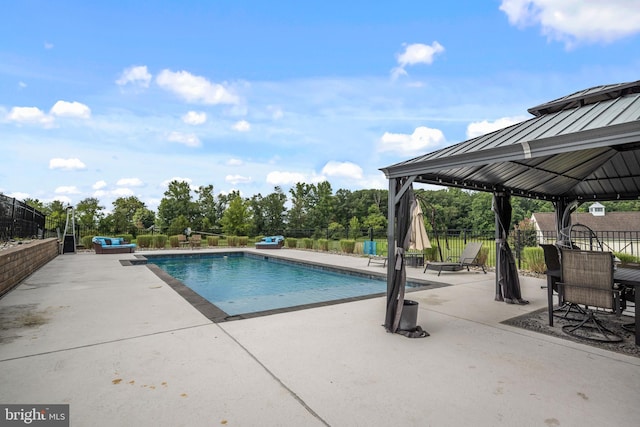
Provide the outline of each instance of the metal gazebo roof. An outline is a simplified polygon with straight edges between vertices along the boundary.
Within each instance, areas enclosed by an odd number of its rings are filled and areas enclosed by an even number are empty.
[[[547,200],[612,200],[635,199],[640,197],[640,81],[600,86],[583,90],[527,110],[536,117],[500,130],[450,146],[434,152],[380,169],[390,178],[415,177],[414,182],[456,187],[482,191],[508,191],[512,195]]]

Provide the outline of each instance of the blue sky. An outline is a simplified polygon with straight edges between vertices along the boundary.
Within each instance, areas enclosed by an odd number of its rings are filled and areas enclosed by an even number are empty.
[[[461,0],[453,3],[420,0],[370,1],[268,1],[236,0],[131,2],[114,0],[107,2],[24,0],[4,3],[0,23],[0,192],[10,196],[74,204],[87,197],[97,197],[108,211],[117,197],[136,196],[154,211],[171,179],[186,180],[192,187],[213,184],[215,194],[239,190],[243,196],[271,193],[277,184],[286,191],[297,182],[329,181],[334,189],[388,188],[381,168],[529,118],[526,109],[588,87],[640,80],[640,0]]]

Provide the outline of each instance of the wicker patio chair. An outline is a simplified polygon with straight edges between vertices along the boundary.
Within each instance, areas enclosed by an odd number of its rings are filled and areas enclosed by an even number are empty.
[[[605,326],[595,313],[600,314],[601,310],[607,310],[619,316],[621,314],[620,291],[614,287],[613,274],[613,256],[611,252],[568,250],[563,249],[561,253],[562,273],[562,281],[557,283],[564,300],[566,302],[585,306],[585,313],[582,319],[574,323],[562,327],[564,332],[578,338],[596,341],[613,342],[622,341],[622,337]]]

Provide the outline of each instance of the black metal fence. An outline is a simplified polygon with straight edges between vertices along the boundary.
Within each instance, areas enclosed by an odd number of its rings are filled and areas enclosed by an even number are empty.
[[[432,255],[438,259],[444,259],[448,256],[460,254],[468,242],[479,241],[483,242],[485,247],[489,249],[488,262],[490,266],[495,256],[495,230],[463,230],[447,229],[427,232],[433,246]],[[571,238],[581,249],[610,251],[640,257],[640,231],[604,231],[596,232],[580,230],[573,232]],[[262,235],[282,235],[288,238],[299,238],[326,239],[332,241],[344,239],[369,240],[374,240],[378,242],[378,252],[386,251],[386,228],[366,228],[352,229],[345,227],[334,229],[330,228],[318,229],[288,229],[270,230]],[[543,243],[555,243],[557,239],[555,232],[537,232],[533,230],[523,230],[517,229],[511,231],[508,241],[520,267],[524,248],[537,246]],[[122,234],[123,233],[78,226],[76,222],[76,240],[80,243],[85,236]],[[48,217],[44,235],[55,235],[56,228],[64,228],[64,219],[60,219],[60,224],[55,224]],[[167,234],[169,230],[156,228],[138,230],[138,234]],[[193,230],[192,232],[207,235],[225,235],[221,229]],[[35,235],[37,232],[27,232],[26,235]]]
[[[44,236],[45,224],[45,215],[39,211],[16,199],[0,194],[0,241],[5,241],[17,238],[41,238]]]

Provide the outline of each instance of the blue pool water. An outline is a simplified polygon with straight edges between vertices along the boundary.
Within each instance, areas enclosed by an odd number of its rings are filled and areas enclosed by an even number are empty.
[[[150,258],[149,262],[155,264],[212,303],[230,315],[236,315],[350,298],[382,293],[386,293],[386,280],[341,273],[277,260],[252,257],[236,254],[224,256],[218,255],[194,257]]]

